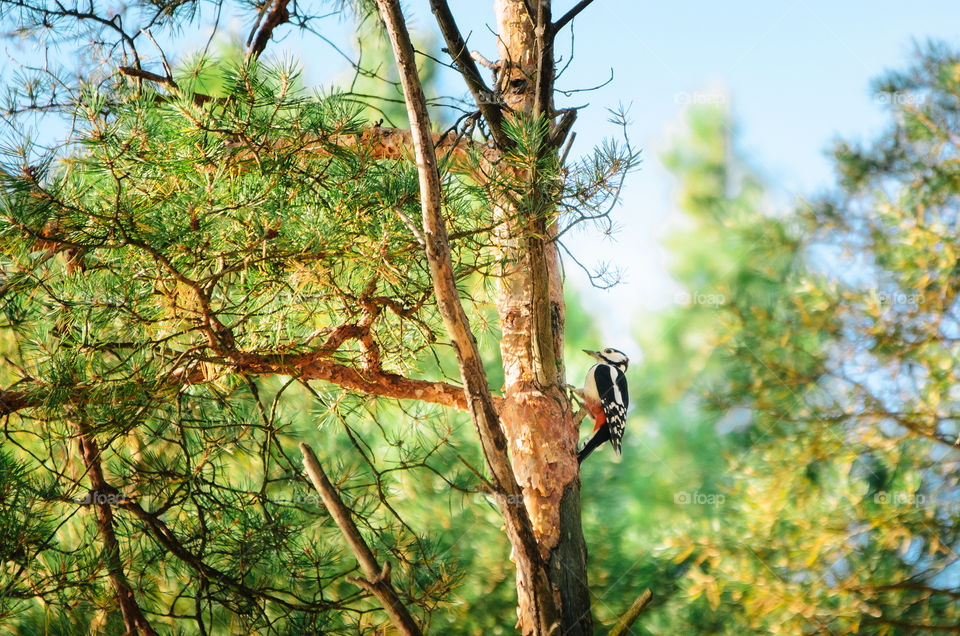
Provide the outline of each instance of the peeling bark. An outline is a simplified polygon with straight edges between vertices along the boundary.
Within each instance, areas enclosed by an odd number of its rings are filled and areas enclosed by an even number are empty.
[[[564,393],[565,378],[562,361],[564,312],[563,285],[558,249],[552,239],[557,230],[547,220],[551,211],[545,203],[530,220],[522,218],[521,211],[505,205],[495,211],[503,222],[498,233],[500,264],[497,306],[502,332],[500,344],[505,376],[505,393],[501,416],[510,444],[513,466],[545,560],[549,562],[550,578],[560,606],[564,634],[593,634],[586,570],[586,550],[580,522],[579,471],[575,456],[578,432],[570,404]],[[515,113],[552,118],[553,66],[550,0],[538,0],[531,16],[523,0],[496,0],[501,76],[505,102]],[[527,175],[532,196],[539,196],[535,175]]]

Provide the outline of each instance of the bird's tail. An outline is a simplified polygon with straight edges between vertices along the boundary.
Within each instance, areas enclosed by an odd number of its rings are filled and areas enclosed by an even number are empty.
[[[603,426],[584,446],[578,453],[578,464],[581,464],[594,450],[605,442],[610,439],[610,434],[607,426]]]

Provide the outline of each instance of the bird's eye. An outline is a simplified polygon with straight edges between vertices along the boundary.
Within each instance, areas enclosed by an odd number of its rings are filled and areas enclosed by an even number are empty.
[[[605,353],[610,354],[608,353],[612,353],[612,350],[610,349],[605,349],[604,352]]]

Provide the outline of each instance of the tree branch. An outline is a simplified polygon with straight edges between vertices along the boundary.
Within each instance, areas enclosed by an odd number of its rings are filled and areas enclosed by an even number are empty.
[[[251,48],[247,55],[248,59],[256,59],[265,49],[267,44],[272,36],[275,29],[289,20],[289,13],[287,9],[290,0],[274,0],[272,7],[260,29],[253,41]]]
[[[322,380],[352,391],[389,398],[419,400],[461,410],[468,410],[468,404],[461,387],[444,382],[413,379],[386,371],[366,370],[362,373],[351,367],[336,363],[329,359],[330,351],[320,351],[297,356],[241,354],[229,363],[235,371],[257,375],[268,375],[275,374],[295,376],[303,380]]]
[[[104,545],[104,553],[107,563],[108,576],[114,589],[128,635],[135,636],[141,633],[147,636],[158,636],[141,611],[123,571],[119,545],[114,530],[114,518],[109,501],[100,499],[107,495],[116,494],[116,490],[106,482],[102,471],[99,448],[88,426],[82,423],[76,423],[82,460],[91,484],[91,493],[98,496],[92,497],[97,519],[97,526]]]
[[[617,621],[608,634],[608,636],[621,636],[629,631],[630,628],[652,600],[653,595],[650,589],[647,589],[641,593],[631,606]]]
[[[551,0],[537,0],[537,12],[534,23],[534,32],[536,47],[536,75],[533,114],[535,118],[543,116],[552,119],[552,98],[555,72],[553,51],[554,43],[554,32],[551,26]]]
[[[411,131],[389,127],[373,126],[356,133],[345,133],[323,138],[309,139],[297,146],[297,151],[322,155],[330,153],[331,147],[342,148],[353,148],[364,152],[370,159],[403,161],[412,159],[414,154]],[[440,152],[453,170],[467,174],[479,180],[484,180],[483,171],[488,165],[500,160],[500,151],[492,146],[481,144],[465,136],[450,131],[443,133],[432,133],[431,138],[436,152]],[[244,162],[256,163],[256,153],[243,144],[237,142],[232,144],[238,151],[230,160],[241,169]],[[280,141],[270,149],[277,150],[290,146],[290,141]]]
[[[476,342],[461,303],[453,271],[447,232],[442,214],[441,182],[425,99],[415,63],[414,52],[398,0],[376,0],[396,58],[407,109],[418,170],[426,253],[439,310],[456,353],[469,409],[480,439],[481,445],[499,495],[506,496],[500,507],[513,548],[520,582],[532,599],[535,624],[530,627],[540,633],[549,633],[558,623],[558,613],[546,570],[523,499],[523,493],[516,481],[509,459],[507,439],[500,425]]]
[[[554,149],[558,149],[566,139],[571,129],[577,118],[577,109],[561,110],[562,115],[556,125],[550,133],[548,141],[549,146]],[[566,157],[566,151],[561,158],[560,165],[562,166]]]
[[[390,583],[390,566],[389,561],[381,568],[371,550],[363,538],[336,490],[325,474],[311,447],[305,443],[300,443],[299,447],[303,456],[305,470],[318,493],[322,499],[328,512],[335,522],[355,555],[365,576],[363,579],[350,577],[350,581],[371,593],[381,602],[391,621],[400,633],[409,636],[419,636],[422,632]]]
[[[408,159],[414,154],[410,130],[374,125],[358,133],[335,135],[329,138],[308,140],[302,145],[302,150],[323,153],[327,144],[346,148],[361,147],[375,159]],[[500,159],[500,152],[496,148],[480,144],[451,130],[443,133],[432,134],[436,149],[444,154],[446,159],[461,161],[468,159],[475,153],[487,162],[492,163]],[[179,91],[179,85],[171,78],[133,67],[122,66],[117,68],[121,74],[162,84]],[[222,102],[227,100],[195,92],[191,99],[197,106],[210,102]],[[489,123],[493,120],[502,121],[502,114],[497,106],[495,114],[483,114]],[[251,151],[237,155],[239,160],[253,159]],[[474,56],[479,56],[489,65],[494,65],[475,52],[466,56],[471,62]],[[274,148],[284,148],[288,143],[282,142]],[[480,79],[480,86],[489,91]],[[482,115],[485,110],[479,100]],[[473,69],[479,79],[479,74],[475,66]],[[491,93],[490,104],[494,101]],[[232,144],[239,148],[241,144]]]
[[[295,356],[242,354],[234,360],[212,360],[217,364],[228,366],[232,372],[254,375],[288,375],[304,380],[322,380],[352,391],[393,399],[405,399],[422,401],[460,410],[468,410],[468,404],[461,387],[444,382],[414,379],[384,371],[359,371],[349,366],[336,363],[329,359],[330,351]],[[19,390],[0,390],[0,417],[25,409],[43,406],[44,400],[34,396],[51,386],[32,381],[19,383],[28,385],[29,389]],[[190,366],[176,368],[169,376],[169,386],[204,383],[209,380],[202,372]],[[69,399],[70,403],[80,403],[87,399],[94,387],[82,384],[71,387]],[[498,398],[493,398],[495,405],[499,402]]]
[[[126,66],[121,66],[117,68],[121,74],[130,77],[138,78],[165,85],[178,90],[180,86],[170,77],[164,76],[142,69]]]
[[[581,0],[572,8],[552,25],[551,30],[555,33],[564,27],[567,23],[571,21],[588,6],[592,3],[593,0]]]
[[[474,61],[480,64],[489,69],[495,73],[499,71],[500,67],[500,62],[493,62],[489,60],[477,51],[472,51],[471,56]]]
[[[447,50],[464,79],[478,108],[488,124],[496,145],[501,149],[510,147],[510,141],[502,129],[503,114],[493,92],[485,84],[461,34],[446,0],[430,0],[431,9],[434,14],[447,46]]]
[[[302,611],[304,610],[331,609],[331,605],[325,601],[310,603],[292,602],[278,596],[270,591],[265,591],[251,587],[241,580],[236,580],[203,561],[203,558],[189,551],[170,529],[157,515],[146,510],[135,499],[123,498],[117,505],[121,508],[130,512],[144,523],[151,537],[183,563],[208,579],[216,582],[251,601],[260,599],[270,601],[291,609]]]
[[[39,401],[33,400],[23,392],[6,390],[0,389],[0,416],[4,416],[18,411],[22,409],[39,405]]]

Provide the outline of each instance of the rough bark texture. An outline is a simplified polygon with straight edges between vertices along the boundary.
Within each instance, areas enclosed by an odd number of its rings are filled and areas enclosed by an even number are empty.
[[[564,303],[559,253],[551,239],[556,229],[545,221],[550,210],[541,208],[534,219],[524,219],[519,211],[505,206],[497,211],[506,221],[498,239],[502,266],[499,279],[497,306],[503,335],[500,346],[505,375],[505,397],[500,413],[509,441],[515,475],[524,492],[524,497],[560,606],[564,634],[593,634],[586,574],[586,549],[580,524],[579,473],[575,455],[578,433],[570,406],[562,388],[565,382],[562,358]],[[532,6],[535,16],[531,16],[523,0],[496,0],[496,6],[504,99],[514,113],[552,115],[553,63],[549,0],[543,0]]]
[[[546,564],[526,507],[518,503],[524,499],[510,464],[507,441],[502,430],[476,343],[461,303],[453,272],[447,233],[442,213],[440,179],[426,104],[414,59],[414,53],[397,0],[376,0],[397,61],[409,119],[419,177],[425,247],[438,307],[456,353],[469,410],[477,430],[487,465],[492,474],[517,570],[520,624],[524,634],[550,634],[559,627],[554,588],[550,585]]]

